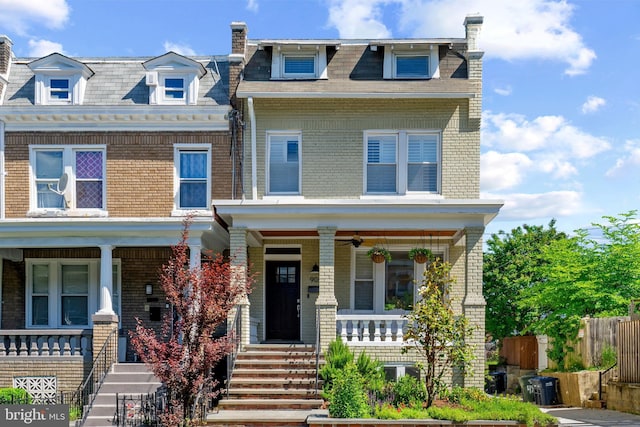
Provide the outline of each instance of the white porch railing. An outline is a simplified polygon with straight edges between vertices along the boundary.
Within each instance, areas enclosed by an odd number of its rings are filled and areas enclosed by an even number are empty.
[[[80,329],[22,329],[18,330],[0,330],[0,359],[4,357],[39,357],[78,356],[91,357],[92,343],[92,331]]]
[[[337,314],[336,318],[337,328],[337,333],[346,344],[355,346],[359,345],[364,346],[381,345],[385,346],[404,345],[403,334],[406,328],[407,320],[402,314]]]

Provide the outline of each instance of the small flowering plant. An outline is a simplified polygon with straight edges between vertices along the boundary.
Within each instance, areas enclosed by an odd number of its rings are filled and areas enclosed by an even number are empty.
[[[390,252],[386,249],[382,247],[378,246],[374,246],[366,253],[375,263],[380,263],[386,260],[387,262],[391,262],[391,256]]]

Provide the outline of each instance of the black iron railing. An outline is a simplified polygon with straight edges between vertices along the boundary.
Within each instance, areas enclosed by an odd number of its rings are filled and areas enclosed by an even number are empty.
[[[166,389],[162,388],[155,393],[143,394],[116,394],[116,412],[114,422],[116,426],[126,426],[137,427],[142,425],[151,427],[160,426],[159,415],[164,412],[167,404],[167,396]]]
[[[617,367],[617,363],[616,363],[604,371],[599,372],[599,400],[602,400],[603,388],[603,383],[607,383],[610,378],[612,378],[617,371],[613,369]]]
[[[320,308],[316,306],[316,331],[315,354],[315,390],[317,395],[319,389],[319,371],[321,344],[321,335],[320,312]]]
[[[242,327],[242,305],[236,305],[236,310],[234,318],[230,326],[227,331],[227,335],[232,343],[232,348],[230,353],[227,357],[226,395],[226,397],[229,398],[229,387],[238,354],[240,350]]]
[[[106,375],[111,368],[115,360],[117,360],[117,335],[118,331],[115,327],[108,335],[104,344],[95,358],[91,369],[85,380],[82,384],[72,395],[70,401],[61,403],[69,403],[71,411],[77,414],[78,418],[76,425],[83,425],[88,411],[87,409],[91,407],[97,391],[100,387]]]

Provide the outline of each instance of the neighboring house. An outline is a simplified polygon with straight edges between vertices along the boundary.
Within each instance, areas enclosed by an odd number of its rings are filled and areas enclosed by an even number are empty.
[[[0,387],[12,386],[17,377],[26,376],[34,387],[73,391],[80,385],[111,330],[120,328],[120,359],[134,360],[132,351],[125,352],[126,337],[139,316],[147,325],[159,325],[163,315],[170,312],[158,284],[159,270],[171,254],[170,246],[178,242],[187,213],[193,214],[189,242],[192,263],[199,263],[201,251],[225,249],[229,234],[212,219],[211,198],[234,198],[234,194],[232,146],[229,130],[228,69],[227,57],[187,57],[171,52],[155,58],[72,58],[56,53],[40,58],[14,58],[10,39],[0,37],[0,329]]]
[[[244,197],[213,200],[214,210],[229,228],[230,250],[239,269],[248,263],[257,278],[250,295],[242,301],[242,342],[298,342],[314,344],[318,338],[323,350],[337,334],[351,346],[383,361],[388,366],[402,369],[415,363],[415,353],[401,354],[405,310],[416,300],[416,287],[426,266],[407,259],[412,247],[426,247],[452,264],[457,283],[448,291],[457,312],[465,314],[477,328],[467,340],[476,348],[475,376],[456,380],[467,385],[483,387],[485,302],[482,293],[482,236],[486,226],[499,212],[501,201],[479,199],[480,167],[480,130],[483,52],[478,50],[476,38],[483,18],[471,15],[465,19],[466,38],[356,40],[249,40],[245,23],[232,23],[232,52],[229,58],[232,107],[240,111],[245,125],[242,132]],[[391,252],[392,261],[376,265],[366,254],[373,245],[382,245]]]

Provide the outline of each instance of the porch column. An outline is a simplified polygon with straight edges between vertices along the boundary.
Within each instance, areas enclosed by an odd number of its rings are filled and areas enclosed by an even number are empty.
[[[189,244],[188,247],[189,247],[190,261],[190,266],[192,269],[195,268],[200,268],[201,262],[201,245],[199,244]]]
[[[113,246],[107,245],[100,245],[101,252],[100,271],[100,306],[97,313],[102,314],[115,315],[112,306],[112,295],[113,289],[112,278],[113,274],[112,269],[112,256]]]
[[[469,228],[465,229],[466,239],[466,284],[465,297],[463,303],[463,311],[470,323],[475,327],[471,336],[466,339],[467,343],[474,347],[474,351],[475,359],[472,366],[473,372],[473,376],[465,375],[464,382],[464,387],[476,387],[480,388],[484,387],[484,371],[485,353],[484,349],[485,333],[485,309],[486,303],[482,291],[483,263],[482,238],[484,231],[483,227],[477,228]]]
[[[319,293],[316,303],[316,307],[319,312],[319,324],[315,326],[320,329],[320,347],[324,352],[328,347],[329,343],[336,338],[336,323],[337,301],[335,295],[335,273],[334,269],[335,261],[335,245],[334,240],[336,232],[336,227],[319,227],[317,231],[319,235]]]
[[[229,229],[230,242],[231,268],[232,280],[238,285],[246,289],[247,269],[247,230],[243,227],[233,227]],[[241,348],[245,348],[250,342],[250,304],[247,293],[245,293],[238,298],[236,307],[229,312],[229,325],[233,322],[238,309],[242,310],[239,319],[240,324],[240,330],[235,331],[240,335]]]

